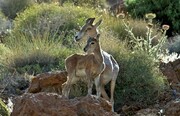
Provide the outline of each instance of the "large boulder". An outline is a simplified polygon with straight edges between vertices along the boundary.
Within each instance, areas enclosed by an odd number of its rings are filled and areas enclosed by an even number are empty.
[[[14,108],[11,114],[11,116],[118,116],[116,113],[111,111],[111,107],[112,107],[109,103],[109,102],[102,98],[98,98],[94,96],[76,97],[78,98],[71,99],[63,98],[62,96],[55,93],[48,93],[43,92],[34,94],[30,93],[27,93],[23,95],[16,98]]]
[[[53,93],[62,94],[62,85],[65,81],[66,83],[67,77],[67,72],[65,71],[60,71],[56,72],[49,72],[36,75],[38,76],[33,77],[31,83],[30,81],[30,85],[27,91],[29,93],[35,93],[44,92]],[[69,97],[72,98],[80,96],[85,96],[87,93],[87,84],[81,81],[76,82],[78,83],[72,85],[71,87],[71,91],[70,92]]]
[[[61,72],[57,72],[51,73],[53,72],[43,73],[38,75],[33,78],[28,89],[28,92],[31,93],[45,92],[49,92],[61,94],[62,90],[62,87],[61,87],[64,82],[66,82],[67,78],[67,72],[65,71],[59,71]]]

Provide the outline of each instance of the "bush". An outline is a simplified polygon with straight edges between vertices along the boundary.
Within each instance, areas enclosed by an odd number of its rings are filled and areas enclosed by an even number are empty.
[[[144,15],[144,14],[152,12],[156,14],[157,16],[157,21],[159,21],[163,24],[167,24],[170,25],[171,29],[167,31],[167,33],[170,37],[172,34],[172,32],[176,32],[179,33],[180,27],[179,28],[180,22],[180,21],[177,20],[179,16],[180,17],[179,11],[180,12],[179,6],[180,4],[179,0],[172,0],[174,1],[169,0],[163,1],[165,0],[156,0],[158,1],[152,0],[133,0],[133,3],[132,0],[127,0],[127,6],[128,10],[132,16],[137,17],[141,17],[141,19]]]
[[[153,24],[149,23],[148,22],[147,29],[147,30],[145,38],[141,37],[135,37],[134,33],[132,31],[129,26],[129,25],[124,22],[125,28],[126,26],[126,32],[127,30],[130,40],[131,38],[130,42],[132,50],[140,52],[143,52],[148,55],[148,56],[158,60],[159,55],[163,53],[164,51],[165,53],[165,49],[163,49],[163,45],[164,47],[167,39],[166,35],[166,31],[170,28],[169,27],[168,25],[163,25],[163,29],[161,30],[163,30],[163,34],[161,34],[162,32],[160,33],[161,35],[161,38],[158,39],[157,43],[153,45],[153,43],[154,37],[160,35],[158,34],[154,36],[152,36],[152,30]]]
[[[142,53],[133,53],[127,54],[121,53],[118,58],[116,57],[121,67],[118,79],[117,80],[115,94],[115,107],[125,105],[137,105],[141,107],[146,107],[149,105],[155,104],[159,97],[160,93],[162,93],[165,88],[165,84],[163,76],[160,72],[158,68],[158,66],[154,66],[153,60],[149,58],[149,56]]]
[[[74,4],[75,5],[82,6],[95,7],[93,8],[101,7],[105,5],[105,0],[60,0],[64,2],[63,3],[66,1],[67,1]]]
[[[142,20],[134,19],[128,18],[130,19],[125,18],[125,19],[121,19],[114,17],[108,16],[103,17],[104,20],[103,20],[105,28],[109,28],[110,31],[114,32],[113,34],[117,35],[117,37],[121,40],[131,41],[130,40],[130,38],[127,31],[125,30],[126,28],[124,25],[124,24],[123,20],[126,20],[124,21],[128,22],[129,26],[132,30],[132,33],[133,31],[135,37],[139,37],[146,38],[147,26],[147,25],[146,21]],[[152,36],[153,36],[157,35],[158,27],[159,29],[158,25],[155,24],[152,29]],[[155,40],[161,37],[162,36],[158,36],[153,40]]]
[[[0,115],[5,116],[9,116],[9,112],[6,106],[3,102],[1,98],[0,100]]]
[[[22,11],[27,7],[33,3],[33,0],[2,0],[0,6],[2,11],[5,15],[6,16],[10,19],[13,19],[18,15],[16,14]]]
[[[59,0],[36,0],[37,3],[46,3],[57,2]]]
[[[105,5],[105,0],[77,0],[77,4],[79,5],[86,6],[95,7],[93,8],[101,7]]]
[[[61,5],[59,6],[63,6],[64,2],[68,0],[37,0],[35,1],[39,4],[44,3],[55,3]]]
[[[49,40],[49,39],[46,34],[45,36],[44,34],[43,39],[42,36],[37,37],[30,41],[28,37],[22,34],[18,35],[18,38],[17,38],[13,36],[13,35],[7,38],[6,39],[5,44],[10,52],[5,55],[1,63],[9,69],[9,71],[16,71],[21,74],[27,73],[32,74],[36,74],[49,71],[55,70],[59,70],[64,69],[64,60],[71,52],[72,54],[72,49],[71,51],[62,45],[62,42],[57,40]]]
[[[19,31],[23,33],[25,33],[30,36],[30,38],[34,37],[37,35],[43,35],[44,32],[48,32],[50,37],[55,37],[59,36],[66,41],[68,41],[68,39],[73,38],[73,37],[75,33],[75,29],[79,29],[79,25],[83,25],[86,18],[91,16],[95,16],[95,12],[89,9],[80,7],[68,6],[60,7],[56,4],[46,4],[42,3],[44,4],[37,4],[32,6],[27,9],[22,13],[18,15],[14,22],[15,23],[14,34],[18,33]]]
[[[67,5],[63,7],[60,7],[54,4],[43,4],[37,5],[37,4],[27,9],[16,18],[14,23],[15,23],[14,33],[18,33],[20,31],[27,34],[28,33],[30,37],[31,38],[35,36],[40,33],[41,34],[45,32],[50,32],[50,35],[57,36],[61,36],[66,41],[68,41],[64,43],[67,43],[73,39],[69,40],[68,39],[72,38],[75,34],[75,30],[77,29],[84,24],[86,19],[90,17],[98,17],[96,16],[103,14],[101,13],[97,13],[96,11],[89,8],[79,7],[72,6],[70,7]],[[122,20],[114,17],[109,16],[105,14],[104,14],[102,18],[103,20],[103,25],[99,28],[105,28],[113,31],[115,33],[111,33],[117,35],[120,40],[129,40],[127,32],[125,31],[125,27]],[[136,37],[145,37],[146,35],[146,27],[147,23],[145,21],[139,20],[128,19],[130,25],[133,29],[132,30]],[[155,25],[153,29],[152,35],[156,35],[157,30],[158,30],[156,26]],[[71,15],[66,15],[69,14]],[[156,37],[159,38],[161,37]]]
[[[6,55],[9,54],[11,54],[11,52],[9,48],[4,45],[5,44],[0,43],[0,62],[2,62],[2,60],[6,59]]]

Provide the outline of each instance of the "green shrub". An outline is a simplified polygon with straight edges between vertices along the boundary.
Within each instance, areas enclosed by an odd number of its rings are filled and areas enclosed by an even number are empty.
[[[179,6],[180,4],[179,0],[165,0],[167,1],[161,0],[156,0],[158,1],[152,0],[136,0],[129,2],[131,0],[127,0],[127,6],[128,10],[133,17],[141,17],[141,19],[144,15],[144,14],[152,12],[156,14],[157,16],[156,20],[162,22],[162,24],[167,24],[171,26],[170,30],[168,30],[168,35],[172,35],[172,31],[174,32],[178,32],[179,34],[180,26],[179,28],[180,22],[179,20],[177,20],[180,16],[179,12],[180,12]]]
[[[68,6],[60,7],[56,4],[46,4],[42,3],[44,4],[36,4],[28,8],[22,13],[18,15],[14,22],[14,35],[20,31],[20,32],[25,33],[30,36],[30,38],[34,37],[40,34],[43,35],[44,31],[45,33],[48,32],[49,34],[49,36],[54,37],[61,36],[61,38],[67,41],[71,38],[71,42],[75,33],[75,29],[79,29],[79,25],[83,25],[85,21],[86,18],[89,17],[95,16],[95,11],[94,11],[90,9],[80,7]]]
[[[43,33],[47,31],[50,31],[50,35],[57,36],[61,35],[63,39],[67,41],[67,43],[73,39],[69,40],[68,41],[68,37],[72,39],[75,34],[75,30],[77,29],[84,24],[86,19],[90,17],[97,17],[97,16],[102,14],[103,13],[98,13],[90,8],[78,7],[66,5],[64,7],[60,7],[54,4],[42,4],[38,5],[35,5],[29,8],[19,15],[15,20],[15,26],[14,33],[16,33],[20,31],[24,33],[29,33],[29,34],[32,39],[32,36],[36,36],[37,33]],[[122,20],[121,20],[117,18],[106,15],[103,15],[102,20],[103,18],[103,25],[99,28],[106,28],[115,32],[111,34],[116,34],[120,40],[124,40],[129,39],[127,35],[128,35],[123,24]],[[145,22],[146,21],[129,19],[129,23],[132,28],[133,32],[134,33],[136,37],[145,37],[146,35],[146,27],[147,23]],[[155,35],[157,31],[157,27],[155,27],[154,26],[152,35]]]
[[[63,6],[64,2],[68,0],[37,0],[35,1],[39,4],[44,3],[55,3],[61,6]]]
[[[13,19],[18,15],[16,14],[22,11],[27,7],[33,3],[33,0],[2,0],[0,6],[2,11],[5,15],[6,16],[10,19]]]
[[[163,28],[163,33],[161,37],[161,39],[160,37],[155,45],[153,45],[153,43],[154,37],[160,35],[158,34],[154,36],[152,36],[152,30],[153,24],[149,23],[148,22],[147,29],[147,30],[145,38],[141,37],[135,37],[135,36],[131,29],[129,25],[124,22],[125,28],[126,26],[126,30],[128,33],[129,37],[131,40],[130,39],[131,48],[135,51],[137,50],[139,52],[143,52],[149,56],[150,57],[155,58],[153,59],[158,59],[159,54],[162,54],[164,50],[163,51],[163,46],[165,45],[167,38],[165,34],[166,34],[166,32],[169,28],[169,26],[167,25],[163,25],[164,29]]]
[[[49,3],[59,1],[57,0],[36,0],[37,3]]]
[[[0,115],[3,116],[9,116],[9,112],[6,106],[3,102],[1,98],[0,100]]]
[[[104,6],[105,4],[105,0],[69,0],[69,1],[74,3],[76,5],[83,6],[87,6],[96,8],[100,6]]]
[[[27,73],[32,74],[36,74],[49,71],[55,70],[59,70],[64,69],[64,59],[73,52],[71,49],[71,51],[67,48],[63,46],[61,41],[57,40],[50,40],[47,36],[47,35],[37,37],[30,41],[28,37],[22,34],[21,34],[17,36],[19,37],[17,38],[12,35],[7,38],[6,39],[5,44],[10,52],[3,57],[6,57],[2,60],[2,64],[6,66],[10,71],[14,71],[14,70],[20,73],[21,74]]]
[[[126,28],[124,25],[124,24],[123,20],[127,21],[129,25],[129,26],[132,30],[132,33],[133,31],[135,37],[140,37],[145,38],[146,36],[147,29],[147,25],[146,21],[142,20],[134,19],[130,18],[128,19],[124,18],[126,19],[120,19],[118,18],[105,15],[103,18],[104,19],[103,21],[105,28],[109,29],[110,31],[114,32],[113,34],[117,35],[117,37],[121,40],[131,41],[130,40],[131,38],[129,36],[127,31],[125,30]],[[158,25],[154,25],[154,27],[152,29],[152,36],[153,36],[157,35],[158,27]],[[162,36],[158,36],[153,40],[155,40],[161,37]]]
[[[0,47],[0,62],[3,62],[1,61],[5,59],[7,54],[11,54],[11,53],[10,49],[3,44],[1,42]]]
[[[138,105],[142,107],[146,107],[149,105],[155,104],[161,92],[165,89],[165,85],[163,76],[160,72],[158,68],[158,66],[154,66],[153,60],[149,58],[149,56],[142,53],[131,53],[127,54],[121,53],[120,55],[119,53],[119,58],[116,57],[120,65],[120,71],[119,76],[117,80],[115,94],[115,107],[125,105],[123,104],[130,105]]]

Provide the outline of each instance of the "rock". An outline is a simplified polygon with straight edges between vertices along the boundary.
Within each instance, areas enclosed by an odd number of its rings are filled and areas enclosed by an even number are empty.
[[[171,85],[172,88],[178,91],[180,91],[180,85],[179,87],[180,81],[180,59],[178,59],[172,62],[171,61],[167,63],[161,62],[160,67],[160,69],[165,76],[166,76],[168,81]]]
[[[135,116],[160,116],[158,114],[158,110],[156,109],[152,109],[148,108],[146,109],[142,109],[137,112]]]
[[[171,63],[161,63],[160,66],[160,68],[162,72],[167,78],[167,80],[171,83],[178,83],[179,81],[177,77],[177,75],[175,71],[173,65],[172,67]]]
[[[60,71],[62,72],[50,73],[43,73],[38,75],[33,78],[29,87],[28,90],[29,93],[47,92],[53,92],[61,94],[62,89],[61,86],[65,81],[66,83],[67,77],[67,72],[65,71]]]
[[[118,111],[118,113],[122,113],[124,115],[136,114],[134,113],[141,109],[141,106],[137,105],[132,105],[134,104],[128,106],[126,105],[125,105],[121,108],[122,109]]]
[[[118,114],[114,112],[111,111],[111,107],[112,107],[109,103],[109,102],[102,98],[97,98],[94,96],[79,97],[72,99],[67,99],[62,97],[62,96],[55,93],[48,93],[42,92],[40,93],[33,94],[31,93],[27,93],[23,95],[16,98],[14,108],[12,112],[11,116],[118,116]]]
[[[57,72],[53,73],[49,72],[47,73],[43,73],[38,75],[33,78],[27,91],[29,93],[35,93],[44,92],[55,93],[62,94],[62,87],[61,87],[64,82],[66,82],[67,78],[67,72],[65,71],[60,71],[62,72]],[[87,94],[87,84],[82,81],[78,81],[77,83],[72,85],[71,88],[71,92],[70,90],[69,97],[72,98],[82,96],[88,95]]]
[[[169,102],[168,102],[165,107],[165,115],[168,116],[180,116],[180,99],[179,101],[177,100],[173,100]]]

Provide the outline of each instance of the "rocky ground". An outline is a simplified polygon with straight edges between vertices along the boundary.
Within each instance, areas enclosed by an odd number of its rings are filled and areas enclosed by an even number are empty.
[[[40,92],[40,93],[33,94],[31,93],[27,93],[17,98],[16,101],[14,108],[14,109],[11,115],[14,116],[118,116],[118,114],[114,112],[111,111],[111,105],[105,100],[101,98],[99,98],[99,99],[94,96],[78,97],[77,97],[73,99],[67,99],[62,97],[62,96],[55,93]]]

